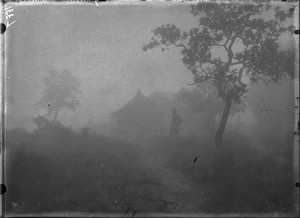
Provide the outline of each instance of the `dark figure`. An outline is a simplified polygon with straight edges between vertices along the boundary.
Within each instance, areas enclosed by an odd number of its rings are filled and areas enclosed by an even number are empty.
[[[183,121],[181,117],[177,112],[177,110],[178,109],[174,108],[172,110],[172,117],[170,131],[170,137],[177,137],[179,134],[179,126]]]

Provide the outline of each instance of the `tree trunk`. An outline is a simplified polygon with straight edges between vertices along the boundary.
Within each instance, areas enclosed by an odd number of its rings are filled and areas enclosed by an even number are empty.
[[[215,143],[217,148],[221,148],[219,147],[223,146],[223,134],[225,130],[226,124],[230,113],[231,103],[232,105],[232,101],[230,98],[225,101],[225,106],[222,115],[220,123],[217,131],[215,137]]]
[[[212,140],[214,137],[215,133],[215,129],[214,125],[215,121],[215,114],[213,111],[209,113],[209,128]]]
[[[213,115],[212,120],[212,134],[211,138],[213,139],[215,132],[215,123],[216,115],[213,111],[213,113],[212,117]]]

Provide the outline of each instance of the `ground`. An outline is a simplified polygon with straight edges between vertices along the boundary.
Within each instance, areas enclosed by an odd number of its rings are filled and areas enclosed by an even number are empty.
[[[141,147],[140,156],[146,171],[156,180],[163,184],[153,191],[160,195],[165,200],[168,207],[168,212],[173,213],[203,213],[200,206],[204,203],[207,193],[204,188],[205,186],[194,179],[186,176],[181,171],[177,170],[174,166],[170,165],[169,156],[166,152],[166,150],[163,146],[160,150],[157,145],[154,146],[150,143],[146,143]]]

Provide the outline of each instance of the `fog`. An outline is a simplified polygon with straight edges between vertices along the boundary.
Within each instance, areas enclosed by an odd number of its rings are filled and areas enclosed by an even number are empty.
[[[164,24],[175,24],[181,30],[180,34],[198,25],[198,19],[192,16],[189,4],[127,4],[120,5],[106,4],[98,5],[90,3],[69,5],[13,5],[16,22],[5,32],[7,65],[6,76],[6,182],[8,190],[5,200],[7,214],[39,213],[70,212],[101,214],[121,214],[125,216],[164,213],[177,214],[272,213],[294,214],[297,210],[296,204],[297,200],[294,188],[293,155],[295,117],[294,108],[296,96],[293,78],[295,67],[288,68],[285,76],[266,85],[263,80],[255,82],[251,81],[251,73],[244,73],[242,81],[248,86],[238,101],[232,100],[220,148],[216,134],[220,131],[224,114],[226,98],[221,96],[215,83],[207,81],[192,85],[195,80],[192,71],[182,59],[183,53],[175,46],[162,51],[160,47],[152,49],[151,40],[146,52],[143,47],[155,36],[154,29]],[[295,38],[285,32],[277,41],[281,50],[287,50],[295,47]],[[287,18],[284,26],[293,25],[293,18]],[[217,53],[227,61],[227,56],[216,49],[211,51]],[[245,45],[237,43],[236,53]],[[279,10],[286,10],[287,6],[280,5]]]
[[[158,53],[147,54],[140,50],[145,40],[150,37],[152,29],[162,23],[175,22],[180,23],[184,26],[188,26],[193,17],[188,14],[188,7],[157,7],[153,6],[141,7],[128,5],[123,7],[104,5],[100,7],[90,5],[81,5],[52,7],[46,6],[18,6],[14,8],[16,19],[15,27],[10,29],[7,36],[7,42],[10,52],[7,53],[8,66],[7,75],[10,79],[8,81],[8,119],[13,121],[7,125],[15,127],[22,126],[31,130],[35,127],[28,121],[42,112],[33,110],[32,106],[42,93],[43,87],[42,80],[50,70],[68,70],[82,81],[81,88],[82,92],[80,97],[81,107],[73,113],[64,110],[59,118],[66,125],[76,128],[85,124],[92,115],[98,122],[108,117],[110,113],[122,107],[128,100],[134,96],[138,88],[142,88],[143,92],[147,95],[157,90],[173,92],[184,86],[190,81],[188,72],[180,62],[180,55],[177,59],[171,54],[162,55]],[[185,12],[187,19],[175,18],[174,14],[181,13]],[[121,19],[124,15],[127,19]]]

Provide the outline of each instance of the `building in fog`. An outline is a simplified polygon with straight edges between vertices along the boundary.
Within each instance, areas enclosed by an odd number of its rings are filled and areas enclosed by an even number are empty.
[[[144,139],[148,139],[152,137],[161,136],[167,134],[167,129],[168,121],[166,116],[166,112],[173,106],[168,101],[164,101],[158,93],[154,93],[147,97],[138,89],[136,95],[120,109],[112,114],[112,117],[116,119],[116,123],[115,132],[119,137],[124,138],[128,140],[133,141]]]
[[[169,135],[170,126],[171,122],[172,108],[176,107],[180,115],[183,119],[183,122],[179,130],[179,135],[188,135],[192,134],[200,137],[207,134],[207,127],[204,122],[206,114],[194,113],[187,107],[181,104],[176,98],[174,93],[157,91],[146,97],[139,89],[134,97],[121,108],[110,115],[114,118],[114,134],[119,137],[131,141],[136,141],[145,139],[147,140],[156,137]]]

